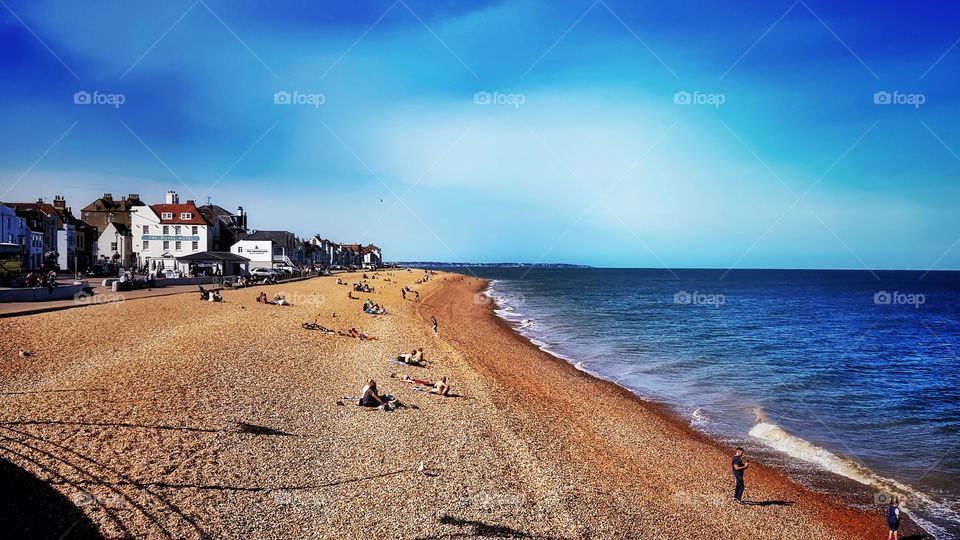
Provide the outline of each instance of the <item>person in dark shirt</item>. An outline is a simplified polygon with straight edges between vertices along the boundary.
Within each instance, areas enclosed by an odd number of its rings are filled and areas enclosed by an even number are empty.
[[[887,515],[888,525],[889,530],[888,535],[888,540],[898,540],[899,536],[898,530],[899,530],[900,519],[899,502],[898,498],[892,497],[889,503]]]
[[[744,449],[740,447],[737,447],[732,460],[732,469],[736,482],[734,494],[734,499],[736,503],[743,504],[742,497],[745,488],[744,481],[744,470],[748,467],[748,463],[743,459]]]

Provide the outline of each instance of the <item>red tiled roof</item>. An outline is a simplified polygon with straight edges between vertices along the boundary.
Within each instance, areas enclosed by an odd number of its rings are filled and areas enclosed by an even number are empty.
[[[149,206],[160,219],[160,224],[197,225],[208,225],[207,221],[205,220],[200,211],[192,201],[184,204],[154,204]],[[163,213],[173,213],[173,219],[163,219]],[[181,219],[181,213],[191,213],[191,219]]]
[[[9,207],[21,210],[28,210],[38,211],[47,215],[53,215],[56,219],[58,229],[64,229],[64,216],[61,210],[57,209],[50,203],[4,203]]]

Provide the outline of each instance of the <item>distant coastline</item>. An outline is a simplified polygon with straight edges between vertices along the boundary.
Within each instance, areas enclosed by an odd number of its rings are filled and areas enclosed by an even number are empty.
[[[482,267],[511,268],[569,268],[588,269],[593,267],[589,265],[577,264],[555,263],[527,263],[517,262],[483,263],[449,262],[401,261],[384,263],[388,265],[421,268],[459,268]]]

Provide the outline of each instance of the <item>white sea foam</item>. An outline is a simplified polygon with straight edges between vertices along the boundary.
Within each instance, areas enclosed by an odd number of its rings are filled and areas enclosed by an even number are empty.
[[[954,519],[960,518],[947,505],[934,501],[924,494],[901,482],[881,476],[857,461],[837,454],[793,434],[768,420],[760,409],[757,409],[757,424],[749,431],[749,435],[762,441],[768,446],[797,459],[814,464],[823,469],[876,489],[878,494],[895,494],[901,501],[901,509],[926,530],[940,539],[954,538],[941,528],[917,517],[910,509],[920,506],[941,516]]]

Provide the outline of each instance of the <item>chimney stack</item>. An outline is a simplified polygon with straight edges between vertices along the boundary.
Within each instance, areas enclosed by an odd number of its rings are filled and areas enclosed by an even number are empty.
[[[65,199],[60,195],[56,195],[53,202],[54,208],[64,210],[66,207]]]
[[[139,202],[140,198],[139,194],[133,193],[129,194],[128,193],[127,199],[132,202]]]
[[[171,190],[166,193],[165,204],[179,204],[179,199],[177,193]]]
[[[110,205],[113,203],[112,194],[110,193],[104,193],[102,198],[104,202]]]

